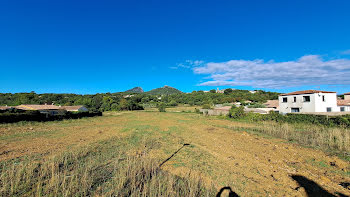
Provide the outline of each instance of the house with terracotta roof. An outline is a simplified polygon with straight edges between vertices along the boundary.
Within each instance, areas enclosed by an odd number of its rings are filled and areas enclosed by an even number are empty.
[[[337,103],[337,96],[336,92],[325,91],[317,90],[306,90],[302,91],[298,91],[279,95],[279,109],[280,113],[286,113],[307,112],[305,113],[314,112],[339,112],[340,109]]]
[[[268,108],[273,108],[278,110],[279,108],[279,100],[267,100],[267,102],[263,104]]]
[[[343,112],[350,111],[350,99],[348,100],[344,100],[346,99],[342,100],[338,99],[337,102],[338,107],[339,105],[340,112]]]

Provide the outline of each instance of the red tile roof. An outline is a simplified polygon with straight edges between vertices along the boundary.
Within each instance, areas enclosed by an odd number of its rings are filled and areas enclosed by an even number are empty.
[[[340,106],[350,106],[350,100],[337,100],[337,105]]]
[[[298,91],[284,94],[279,95],[281,96],[294,95],[307,94],[322,93],[337,93],[335,92],[326,91],[316,90],[306,90],[302,91]]]
[[[346,93],[343,94],[345,95],[350,95],[350,92]]]

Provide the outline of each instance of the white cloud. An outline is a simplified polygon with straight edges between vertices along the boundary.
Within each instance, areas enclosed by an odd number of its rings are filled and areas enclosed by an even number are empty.
[[[201,65],[203,65],[204,61],[197,60],[193,61],[191,60],[187,60],[183,63],[179,63],[175,66],[169,67],[171,69],[177,69],[181,68],[188,69],[195,67],[197,67]]]
[[[194,74],[202,74],[209,75],[210,81],[204,82],[198,85],[205,86],[252,86],[258,88],[279,88],[303,86],[308,85],[327,85],[350,84],[350,59],[338,59],[325,61],[318,55],[306,55],[295,61],[279,62],[270,61],[266,62],[262,60],[233,60],[218,63],[212,62],[193,68]]]

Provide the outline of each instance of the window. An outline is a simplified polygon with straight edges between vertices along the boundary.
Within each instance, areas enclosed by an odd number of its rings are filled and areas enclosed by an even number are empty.
[[[345,111],[345,107],[340,107],[340,111],[343,112]]]
[[[286,103],[287,101],[287,97],[283,97],[283,103]]]
[[[322,101],[325,102],[325,96],[323,94],[322,99]]]
[[[331,107],[327,107],[327,112],[331,112],[332,110],[332,108]]]
[[[303,96],[303,102],[310,102],[310,96]]]
[[[291,112],[300,112],[300,109],[298,108],[291,108]]]
[[[296,102],[296,97],[293,97],[293,102]]]

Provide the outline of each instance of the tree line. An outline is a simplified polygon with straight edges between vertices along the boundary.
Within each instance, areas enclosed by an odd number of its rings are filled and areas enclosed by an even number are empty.
[[[209,92],[199,91],[194,91],[190,93],[182,93],[159,95],[155,95],[144,93],[103,93],[82,95],[78,94],[56,94],[50,93],[42,94],[38,94],[34,92],[26,93],[0,93],[0,105],[16,106],[23,104],[50,104],[66,106],[71,105],[85,105],[91,111],[101,111],[99,112],[107,111],[130,110],[141,110],[145,107],[155,107],[162,103],[163,103],[167,106],[176,106],[180,104],[199,105],[209,104],[210,105],[237,102],[244,102],[248,100],[254,103],[261,103],[266,102],[266,100],[274,99],[278,98],[279,93],[262,91],[260,90],[253,94],[246,90],[238,90],[226,89],[224,93],[216,93],[214,89]]]

